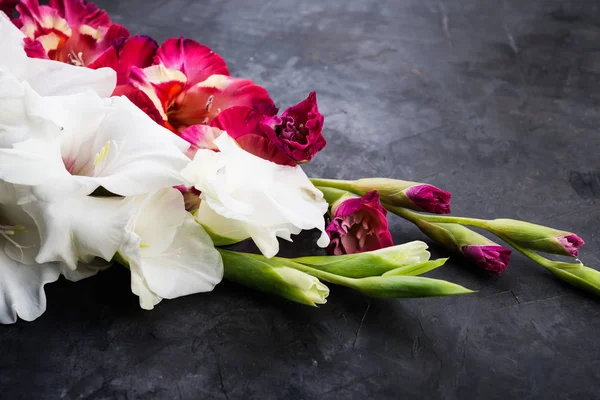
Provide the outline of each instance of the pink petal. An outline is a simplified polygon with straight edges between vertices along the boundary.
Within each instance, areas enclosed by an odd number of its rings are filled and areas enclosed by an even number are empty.
[[[170,38],[162,44],[156,53],[155,64],[161,64],[169,69],[175,69],[180,71],[185,74],[189,86],[192,86],[207,79],[212,75],[216,74],[223,75],[229,75],[225,61],[216,53],[208,47],[204,46],[193,40],[181,38]]]
[[[49,59],[48,55],[41,42],[37,40],[33,40],[25,36],[24,41],[24,48],[26,53],[28,57],[33,58],[45,59]]]
[[[49,6],[57,10],[59,14],[67,20],[71,26],[86,25],[96,29],[103,27],[107,28],[112,24],[109,15],[104,11],[91,2],[83,0],[50,0]]]
[[[171,104],[183,90],[186,84],[186,78],[180,71],[167,69],[161,65],[155,65],[142,70],[137,67],[131,67],[129,80],[131,85],[143,91],[151,100],[156,108],[161,114],[163,121],[168,121],[167,113]],[[170,124],[167,124],[170,130]]]
[[[252,107],[260,113],[271,112],[275,106],[267,91],[249,80],[220,75],[212,75],[210,78],[188,89],[178,97],[173,110],[169,116],[169,121],[179,129],[192,125],[209,123],[217,114],[231,107],[238,106]]]
[[[205,125],[194,125],[187,128],[181,132],[180,136],[191,144],[194,150],[201,149],[208,149],[218,151],[218,147],[214,144],[214,140],[220,136],[223,132],[223,130]]]
[[[72,33],[72,29],[66,20],[60,15],[58,11],[48,6],[40,6],[37,0],[23,0],[15,7],[20,15],[19,20],[20,29],[29,38],[34,39],[40,36],[53,32],[59,36],[70,37]]]

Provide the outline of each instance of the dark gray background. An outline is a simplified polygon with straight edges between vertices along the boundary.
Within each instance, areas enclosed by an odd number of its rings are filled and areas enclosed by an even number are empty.
[[[514,217],[578,232],[587,242],[580,256],[588,266],[600,268],[600,109],[600,3],[595,0],[377,0],[270,0],[97,1],[134,33],[148,34],[160,41],[179,34],[198,40],[222,54],[234,75],[251,78],[268,89],[282,109],[302,99],[310,90],[317,90],[329,145],[306,169],[310,175],[337,178],[385,176],[429,182],[453,192],[453,213],[481,217]],[[0,398],[13,399],[89,398],[94,399],[358,399],[362,398],[493,399],[600,399],[600,302],[565,285],[538,266],[515,253],[510,268],[500,277],[491,276],[457,260],[432,274],[480,291],[476,295],[444,299],[372,300],[334,286],[328,304],[313,310],[224,282],[214,293],[162,302],[152,313],[140,310],[130,290],[127,270],[115,268],[77,285],[62,281],[48,287],[48,311],[39,320],[0,328]],[[391,216],[391,230],[397,243],[424,237],[413,227]],[[314,251],[310,233],[284,249],[286,256]]]

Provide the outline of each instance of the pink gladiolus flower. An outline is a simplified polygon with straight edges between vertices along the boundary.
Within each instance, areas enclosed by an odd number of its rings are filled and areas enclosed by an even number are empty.
[[[498,245],[466,245],[461,249],[466,258],[467,258],[474,262],[478,267],[495,273],[499,275],[502,271],[506,270],[510,260],[511,250]]]
[[[189,39],[173,38],[164,42],[157,51],[153,65],[145,68],[131,68],[130,85],[140,90],[150,98],[155,108],[162,118],[163,125],[177,133],[181,132],[192,125],[207,124],[222,111],[234,106],[246,106],[271,116],[277,111],[272,100],[265,89],[248,80],[230,77],[229,72],[223,59],[209,48]]]
[[[121,25],[112,23],[107,13],[92,3],[82,0],[51,0],[48,5],[40,5],[37,0],[4,1],[0,0],[0,9],[6,12],[16,8],[20,16],[12,21],[27,36],[24,38],[25,50],[29,57],[53,60],[94,69],[105,67],[113,68],[117,73],[117,85],[128,83],[130,68],[134,66],[143,68],[151,65],[158,46],[151,38],[143,36],[130,37],[129,31]]]
[[[349,254],[375,250],[391,246],[393,242],[386,217],[387,212],[382,206],[379,200],[379,196],[376,191],[372,191],[359,198],[351,198],[343,201],[332,212],[332,219],[326,229],[330,238],[329,253],[334,255]]]
[[[567,235],[557,237],[558,242],[563,246],[565,250],[573,256],[576,257],[578,256],[578,249],[586,243],[581,238],[574,234],[569,234]]]
[[[418,184],[420,185],[412,186],[407,189],[405,193],[408,199],[421,209],[428,212],[438,214],[450,214],[450,206],[451,194],[434,186],[427,184]]]

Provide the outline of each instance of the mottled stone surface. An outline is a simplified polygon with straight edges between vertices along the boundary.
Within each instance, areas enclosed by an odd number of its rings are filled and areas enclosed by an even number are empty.
[[[310,175],[338,178],[385,176],[431,182],[453,193],[453,212],[479,217],[515,217],[578,232],[588,242],[580,256],[587,265],[600,268],[600,3],[595,1],[555,0],[211,0],[106,0],[97,1],[132,32],[153,35],[158,41],[183,34],[208,45],[223,55],[234,75],[249,77],[266,87],[282,108],[298,102],[311,90],[318,90],[319,104],[326,117],[327,147],[306,169]],[[310,309],[226,283],[210,294],[163,302],[152,312],[141,311],[129,289],[128,271],[115,268],[77,285],[63,281],[48,286],[48,311],[36,322],[0,327],[0,399],[318,399],[407,398],[446,399],[600,399],[600,302],[567,286],[519,254],[514,256],[510,269],[500,277],[491,276],[455,260],[431,274],[478,290],[478,294],[456,298],[404,300],[371,300],[335,286],[326,306]],[[414,227],[392,216],[391,229],[396,242],[424,238]],[[306,254],[314,250],[310,233],[284,249],[286,255]]]

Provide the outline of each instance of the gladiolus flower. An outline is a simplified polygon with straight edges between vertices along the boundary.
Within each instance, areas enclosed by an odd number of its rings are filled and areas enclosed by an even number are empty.
[[[267,119],[263,124],[268,127],[264,130],[267,136],[275,145],[296,162],[300,163],[309,161],[321,150],[325,147],[326,141],[321,132],[323,127],[324,119],[323,115],[319,112],[315,92],[311,92],[307,98],[296,105],[286,109],[280,117],[276,116]]]
[[[312,185],[300,166],[291,167],[279,165],[262,159],[242,149],[224,132],[214,141],[220,152],[202,149],[198,150],[194,159],[182,172],[183,176],[201,192],[201,202],[196,219],[205,226],[209,232],[229,243],[233,243],[251,237],[265,256],[273,257],[279,250],[278,237],[291,241],[291,234],[299,234],[301,230],[318,229],[323,232],[317,244],[322,247],[328,246],[329,242],[325,229],[323,216],[329,207],[321,192]]]
[[[191,214],[185,210],[183,197],[177,189],[165,188],[149,194],[138,196],[128,199],[136,208],[136,213],[128,228],[130,238],[119,251],[120,256],[129,264],[132,276],[131,285],[132,290],[140,299],[140,306],[145,309],[151,309],[163,298],[174,298],[196,293],[211,291],[223,278],[223,265],[221,257],[203,227],[196,222]]]
[[[393,245],[393,241],[389,230],[386,216],[387,212],[382,206],[379,200],[379,196],[376,191],[372,191],[359,198],[348,198],[332,206],[332,219],[326,229],[331,241],[327,251],[333,255],[350,254],[381,249]]]
[[[193,146],[200,148],[212,148],[208,143],[219,135],[221,131],[225,131],[245,150],[257,156],[281,165],[293,165],[310,161],[316,153],[325,147],[326,142],[321,133],[324,117],[319,113],[316,101],[316,93],[312,92],[304,101],[285,110],[281,117],[266,115],[250,107],[240,106],[231,107],[221,112],[211,121],[210,125],[213,129],[196,126],[185,129],[181,136],[189,141]]]
[[[266,90],[249,80],[230,77],[229,72],[223,59],[209,48],[189,39],[173,39],[166,40],[159,48],[154,59],[154,65],[143,69],[135,67],[131,67],[130,85],[140,90],[147,95],[162,118],[163,125],[177,133],[191,126],[199,124],[208,124],[219,112],[234,106],[247,106],[272,116],[277,110]]]

